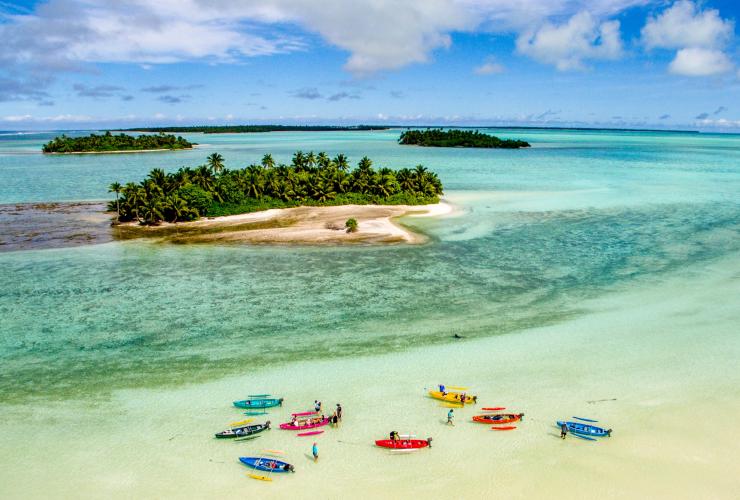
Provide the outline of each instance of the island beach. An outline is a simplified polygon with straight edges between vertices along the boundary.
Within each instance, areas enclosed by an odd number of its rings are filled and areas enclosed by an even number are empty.
[[[453,207],[449,203],[441,202],[436,204],[412,206],[400,205],[347,205],[320,207],[309,206],[281,209],[273,209],[236,215],[200,219],[192,222],[164,223],[154,226],[144,226],[134,222],[124,223],[114,226],[113,232],[117,238],[126,239],[139,237],[152,238],[163,242],[186,243],[257,243],[304,244],[399,243],[419,244],[427,241],[427,236],[412,231],[396,222],[399,217],[426,217],[447,215],[453,212]],[[345,222],[351,218],[357,219],[359,226],[357,232],[347,232]]]

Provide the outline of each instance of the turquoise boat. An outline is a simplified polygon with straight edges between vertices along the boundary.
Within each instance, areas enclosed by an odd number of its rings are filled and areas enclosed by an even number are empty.
[[[260,408],[267,408],[279,406],[282,406],[283,398],[261,398],[257,399],[250,399],[235,401],[233,403],[234,406],[241,408],[249,409]]]

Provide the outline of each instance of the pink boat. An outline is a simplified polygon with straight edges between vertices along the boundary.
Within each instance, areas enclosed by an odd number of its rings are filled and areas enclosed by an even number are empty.
[[[280,429],[287,430],[305,430],[325,426],[329,424],[330,422],[329,418],[322,418],[324,419],[310,420],[299,420],[294,423],[291,422],[280,424]]]

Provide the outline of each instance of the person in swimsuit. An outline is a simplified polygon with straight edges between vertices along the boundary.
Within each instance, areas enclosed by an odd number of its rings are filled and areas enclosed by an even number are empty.
[[[316,442],[314,442],[312,448],[312,454],[314,458],[314,461],[317,462],[318,458],[318,447]]]
[[[560,434],[561,439],[565,439],[568,432],[568,428],[566,424],[564,422],[561,426],[561,436]]]
[[[339,421],[343,420],[342,419],[342,415],[343,411],[341,405],[339,404],[335,405],[337,406],[336,414]]]
[[[449,425],[454,426],[453,417],[454,419],[454,414],[453,409],[451,409],[448,411],[447,418],[447,425]]]

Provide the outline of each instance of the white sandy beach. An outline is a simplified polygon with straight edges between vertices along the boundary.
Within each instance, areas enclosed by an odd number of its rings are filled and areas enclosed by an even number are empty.
[[[397,223],[398,217],[436,217],[454,214],[454,208],[450,203],[443,201],[436,204],[415,206],[399,205],[349,205],[318,207],[302,207],[268,210],[229,216],[206,218],[191,222],[179,223],[163,223],[158,226],[141,226],[135,223],[128,223],[118,226],[132,234],[150,237],[175,238],[179,241],[198,242],[225,242],[299,244],[374,243],[402,243],[417,244],[426,242],[427,238]],[[345,223],[350,217],[358,220],[358,232],[346,233]]]

